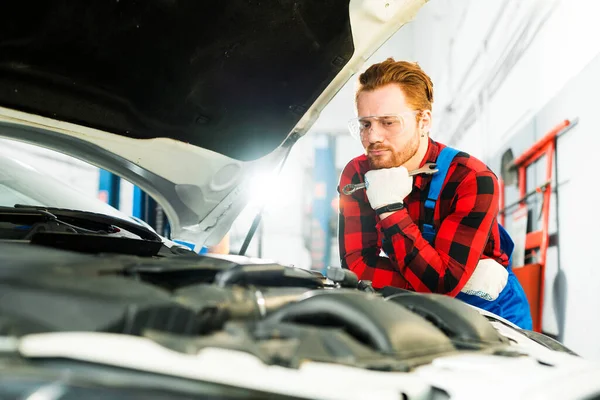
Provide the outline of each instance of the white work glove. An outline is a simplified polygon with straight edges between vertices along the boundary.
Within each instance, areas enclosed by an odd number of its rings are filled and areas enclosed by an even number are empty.
[[[405,198],[411,193],[413,186],[413,177],[409,176],[407,169],[402,166],[399,167],[371,170],[365,174],[366,192],[370,205],[374,210],[389,204],[398,203],[403,202]]]
[[[508,272],[506,268],[494,260],[490,259],[481,259],[478,263],[471,277],[461,291],[466,294],[477,296],[489,301],[492,301],[496,299],[507,284],[508,276]]]

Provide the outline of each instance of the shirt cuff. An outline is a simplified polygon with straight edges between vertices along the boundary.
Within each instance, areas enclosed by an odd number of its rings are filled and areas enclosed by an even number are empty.
[[[413,224],[413,222],[405,207],[402,209],[394,212],[385,219],[381,220],[377,223],[377,228],[382,231],[386,237],[390,237],[392,234],[397,233],[398,229],[403,230],[411,224]]]

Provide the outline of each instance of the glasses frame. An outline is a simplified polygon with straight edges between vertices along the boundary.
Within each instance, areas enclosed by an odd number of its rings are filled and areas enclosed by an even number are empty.
[[[368,119],[374,119],[378,121],[379,119],[389,117],[397,117],[404,122],[404,115],[418,115],[422,113],[422,110],[410,110],[400,113],[394,113],[378,115],[374,115],[358,117],[348,120],[347,125],[350,135],[354,138],[358,140],[362,143],[363,141],[360,128],[354,128],[360,125],[361,120]],[[401,134],[404,130],[404,123],[401,130],[401,131],[391,136],[395,136]],[[372,130],[373,126],[366,129],[368,131]]]

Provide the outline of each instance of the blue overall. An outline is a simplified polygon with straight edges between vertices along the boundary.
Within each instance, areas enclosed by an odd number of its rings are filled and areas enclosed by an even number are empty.
[[[508,280],[506,285],[495,301],[490,301],[474,295],[460,293],[455,297],[469,304],[491,312],[513,323],[523,329],[532,330],[532,320],[528,301],[521,285],[512,270],[512,254],[514,247],[514,243],[502,225],[498,224],[501,241],[501,249],[509,256],[508,275]],[[425,215],[430,217],[424,225],[422,235],[433,247],[436,233],[433,224],[433,218],[435,205],[447,174],[450,163],[459,151],[450,147],[446,147],[441,150],[436,161],[438,172],[433,175],[427,199],[425,203]]]

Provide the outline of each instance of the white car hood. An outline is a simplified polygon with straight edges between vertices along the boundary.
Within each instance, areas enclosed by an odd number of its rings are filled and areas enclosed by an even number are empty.
[[[480,354],[441,356],[431,363],[408,372],[373,371],[348,366],[310,361],[305,362],[297,369],[266,365],[253,355],[244,352],[218,348],[206,348],[195,354],[184,354],[166,348],[146,338],[104,333],[67,332],[29,335],[8,345],[27,358],[62,358],[222,384],[256,390],[314,399],[396,399],[400,398],[417,399],[447,398],[452,399],[583,399],[600,391],[600,365],[568,354],[550,350],[530,340],[508,346],[522,354],[518,357]]]
[[[132,75],[110,81],[105,69],[98,69],[99,81],[119,84],[113,90],[131,94],[130,104],[121,104],[116,108],[102,108],[107,94],[89,90],[83,102],[60,92],[63,97],[48,99],[54,93],[47,75],[58,67],[32,55],[31,51],[43,52],[45,47],[57,45],[43,29],[31,23],[23,28],[33,32],[9,31],[3,36],[34,37],[40,44],[24,50],[7,41],[5,58],[18,54],[20,62],[10,59],[0,62],[0,68],[7,72],[0,80],[0,136],[32,143],[77,157],[129,180],[153,197],[164,209],[170,221],[173,238],[205,245],[217,244],[246,204],[256,171],[275,171],[293,144],[308,131],[326,105],[350,78],[359,71],[366,59],[394,33],[413,18],[426,0],[350,0],[335,0],[348,7],[338,11],[327,9],[326,3],[318,3],[328,14],[309,9],[317,3],[294,2],[296,10],[277,9],[272,18],[283,26],[281,19],[293,13],[289,24],[301,12],[306,24],[315,22],[306,35],[313,38],[312,47],[305,48],[298,44],[298,51],[312,51],[296,61],[323,67],[321,73],[315,69],[313,76],[305,71],[305,83],[273,78],[276,89],[245,93],[242,85],[239,94],[219,80],[220,86],[211,87],[221,114],[214,130],[184,125],[182,121],[193,113],[186,114],[192,101],[200,101],[199,87],[208,88],[207,78],[189,77],[197,70],[183,69],[190,79],[165,83],[166,76],[160,75],[153,81],[137,81],[134,68],[119,70]],[[92,79],[88,69],[97,65],[84,62],[107,61],[100,56],[121,43],[113,41],[106,49],[94,49],[96,58],[86,58],[88,54],[76,54],[74,59],[59,65],[66,69],[81,62],[81,69],[68,71],[59,76],[61,84],[67,82],[74,87],[85,79],[89,86]],[[337,51],[333,36],[329,38],[326,28],[337,12],[343,12],[349,27],[339,29],[351,33],[351,43],[340,42],[339,51],[353,49],[348,60],[338,57],[333,60],[324,59]],[[214,62],[227,69],[226,59],[238,56],[237,63],[245,60],[254,61],[249,54],[231,48],[223,54],[210,43],[202,42],[206,56],[222,56],[200,72],[223,79],[213,67]],[[247,50],[253,46],[258,54],[272,54],[265,51],[276,39],[261,35],[251,45],[230,32],[217,34]],[[136,44],[147,51],[133,49],[145,57],[163,51],[162,42],[150,33]],[[137,13],[125,14],[143,21],[137,25],[122,25],[133,33],[151,31],[149,11],[145,9]],[[277,101],[288,101],[283,95],[294,91],[289,100],[310,101],[295,107],[283,117]],[[136,124],[132,115],[119,115],[136,106],[143,111],[146,125]],[[245,11],[245,23],[253,23],[252,18],[264,17],[265,9],[258,8]],[[194,19],[172,10],[161,10],[176,15],[195,29]],[[212,123],[211,119],[198,113],[196,124]],[[151,91],[161,84],[167,100]],[[151,71],[163,72],[149,60],[146,64]],[[228,101],[234,107],[244,104],[247,110],[230,110]],[[19,19],[24,10],[16,10],[10,17]],[[80,80],[64,78],[67,72],[77,75]],[[90,34],[90,30],[73,31],[72,35]],[[74,40],[60,42],[61,46],[74,46]],[[95,15],[111,15],[105,9],[97,11]],[[255,27],[247,30],[251,39],[257,31]],[[260,60],[266,67],[277,60]],[[173,54],[173,62],[162,67],[174,67],[177,60]],[[108,43],[109,39],[103,36],[94,40]],[[166,105],[180,109],[165,112]],[[112,62],[121,53],[110,53]],[[197,85],[192,88],[183,87],[186,83]],[[100,17],[89,24],[102,23]],[[257,79],[256,84],[269,85]],[[265,131],[262,143],[260,129]],[[163,4],[150,2],[147,6]],[[150,74],[144,68],[140,73]],[[33,69],[47,68],[42,72]],[[119,40],[129,40],[130,35]]]

